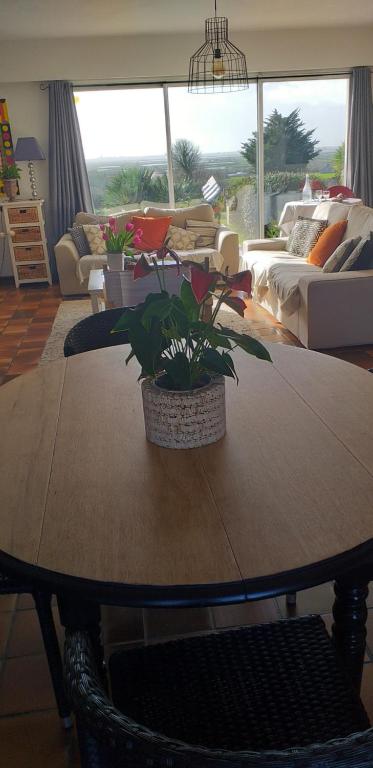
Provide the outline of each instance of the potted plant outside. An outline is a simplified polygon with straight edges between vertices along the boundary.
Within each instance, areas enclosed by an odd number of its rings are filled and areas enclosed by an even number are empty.
[[[190,281],[184,277],[181,285],[180,296],[170,295],[166,287],[166,274],[153,259],[153,264],[159,283],[159,291],[148,295],[140,305],[125,311],[112,332],[127,332],[131,350],[125,363],[135,356],[141,365],[142,392],[146,435],[149,441],[167,448],[192,448],[215,442],[224,436],[226,428],[225,401],[225,376],[239,380],[231,353],[237,347],[256,357],[272,362],[267,349],[256,339],[214,323],[223,302],[243,316],[246,303],[231,292],[239,291],[251,294],[251,273],[246,271],[230,277],[216,272],[206,272],[203,267],[192,262],[183,262],[183,266],[190,266]],[[143,254],[132,272],[135,280],[146,277],[152,268]],[[212,297],[216,297],[216,305],[209,320],[205,322],[205,305]]]
[[[116,218],[111,216],[107,224],[100,224],[103,239],[106,243],[108,269],[112,271],[123,270],[125,258],[129,268],[133,267],[135,263],[133,255],[137,246],[141,244],[142,229],[136,230],[132,222],[128,222],[123,230],[119,230]]]
[[[9,165],[5,164],[0,170],[0,178],[3,182],[4,187],[4,191],[8,198],[9,202],[14,202],[15,199],[18,192],[18,181],[20,177],[21,169],[14,164]]]

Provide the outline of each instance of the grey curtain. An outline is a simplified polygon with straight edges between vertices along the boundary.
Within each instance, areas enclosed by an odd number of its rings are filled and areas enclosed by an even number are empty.
[[[350,79],[348,121],[346,183],[353,190],[355,195],[363,200],[365,205],[373,206],[373,113],[372,90],[372,74],[369,67],[358,67],[353,69]]]
[[[51,243],[55,244],[71,225],[77,212],[82,211],[93,212],[93,207],[77,114],[73,94],[73,89],[71,83],[63,81],[49,82],[49,206],[51,225]]]

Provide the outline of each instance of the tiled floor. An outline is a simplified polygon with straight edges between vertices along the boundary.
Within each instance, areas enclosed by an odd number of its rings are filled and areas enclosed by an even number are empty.
[[[0,597],[0,744],[1,764],[14,768],[78,768],[79,762],[74,732],[66,733],[61,728],[55,706],[36,615],[30,596]],[[172,611],[103,608],[104,639],[108,650],[118,643],[152,642],[158,638],[220,627],[272,620],[288,615],[284,597],[250,604],[209,609],[176,610]],[[54,320],[61,298],[57,287],[28,287],[17,291],[10,283],[0,283],[0,384],[36,366]],[[323,614],[327,627],[331,628],[333,595],[332,586],[328,584],[299,594],[295,613],[304,614],[315,612]],[[297,345],[297,340],[267,313],[248,301],[247,316],[252,320],[256,332],[265,340]],[[369,601],[368,640],[362,692],[365,705],[373,723],[373,594]],[[363,347],[327,352],[366,368],[373,367],[373,347]],[[54,608],[57,625],[58,615]]]

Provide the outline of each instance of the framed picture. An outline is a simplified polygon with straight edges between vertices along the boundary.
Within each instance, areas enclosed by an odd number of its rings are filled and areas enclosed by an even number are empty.
[[[10,165],[14,164],[14,150],[9,119],[8,109],[6,99],[0,98],[0,169],[6,164]],[[4,195],[3,181],[0,178],[0,195]]]

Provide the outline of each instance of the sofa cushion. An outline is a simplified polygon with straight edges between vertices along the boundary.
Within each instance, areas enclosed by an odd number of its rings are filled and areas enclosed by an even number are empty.
[[[321,234],[316,243],[309,253],[307,259],[308,263],[312,264],[319,267],[323,267],[326,262],[333,253],[340,243],[344,235],[347,225],[347,220],[341,220],[327,227]]]
[[[68,229],[69,234],[70,234],[73,241],[77,250],[79,257],[81,257],[90,254],[90,247],[86,235],[84,231],[83,226],[74,225],[72,228]]]
[[[127,211],[122,211],[118,213],[112,213],[105,215],[100,215],[83,212],[76,213],[75,224],[79,225],[90,224],[98,224],[107,223],[110,217],[115,218],[118,222],[119,229],[123,229],[127,223],[131,220],[133,216],[142,216],[143,213],[142,209],[135,209]]]
[[[106,254],[107,250],[105,241],[103,238],[103,233],[100,228],[100,224],[84,224],[83,229],[88,242],[91,254],[101,255]]]
[[[355,205],[350,208],[347,221],[348,222],[344,240],[354,237],[360,236],[364,239],[370,236],[370,231],[373,230],[373,208],[361,205]]]
[[[136,229],[141,229],[142,232],[140,244],[137,245],[139,251],[143,250],[149,252],[159,249],[163,245],[171,222],[171,217],[166,216],[162,217],[139,217],[135,216],[131,219]]]
[[[361,238],[357,245],[343,265],[340,271],[342,272],[349,271],[358,271],[372,268],[373,250],[373,240],[369,237],[367,238]]]
[[[169,248],[176,250],[191,250],[195,247],[197,238],[197,234],[191,231],[189,231],[181,227],[176,227],[170,224],[167,234],[167,244]]]
[[[342,241],[326,262],[323,267],[323,273],[331,273],[340,271],[343,265],[358,244],[361,238],[359,237],[357,238],[351,238],[351,239]]]
[[[214,214],[211,206],[207,204],[201,204],[194,206],[185,208],[165,209],[154,207],[145,207],[145,215],[150,217],[171,216],[172,218],[171,225],[178,227],[186,228],[186,219],[194,219],[202,221],[214,221]]]
[[[219,224],[216,222],[204,222],[199,220],[187,219],[186,226],[187,231],[190,231],[197,235],[196,244],[197,247],[213,247],[215,243],[217,229],[219,229]]]
[[[310,251],[316,243],[321,234],[327,225],[327,220],[316,220],[299,216],[289,236],[286,247],[289,252],[294,256],[297,256],[303,258],[307,257]]]
[[[311,217],[318,220],[326,219],[330,225],[342,220],[346,220],[351,209],[350,205],[333,201],[325,201],[317,205]]]

